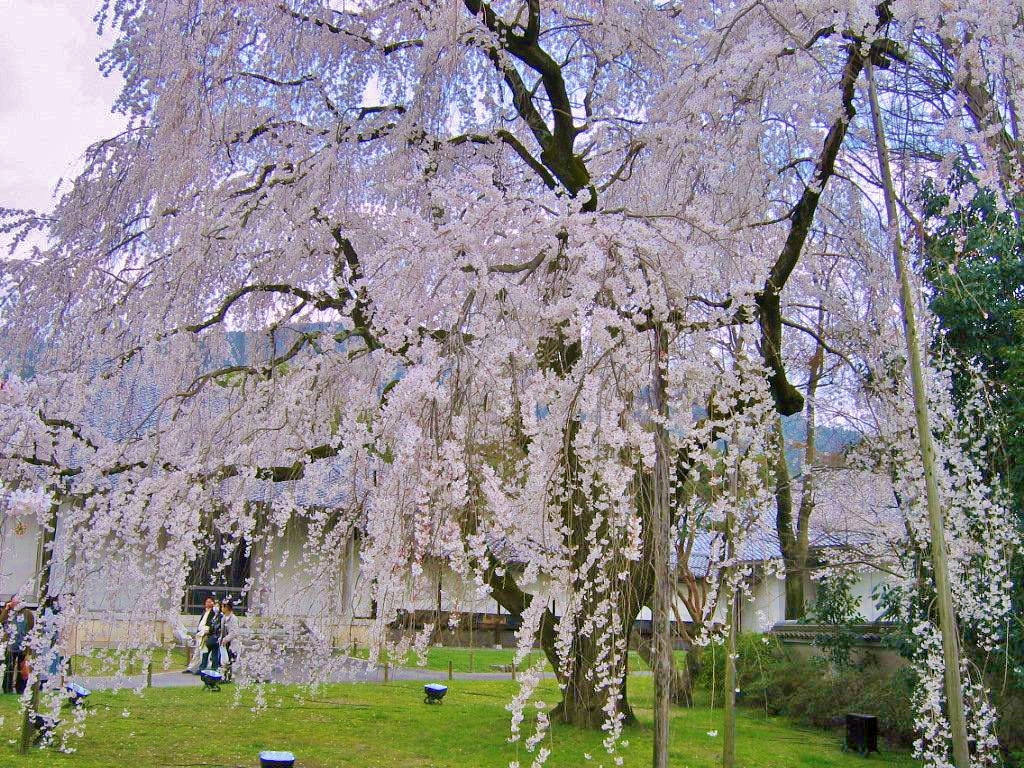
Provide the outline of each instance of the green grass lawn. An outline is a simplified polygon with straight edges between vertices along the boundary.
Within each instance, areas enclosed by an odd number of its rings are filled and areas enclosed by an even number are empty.
[[[140,696],[129,691],[93,693],[85,738],[77,741],[75,755],[36,750],[26,757],[17,756],[15,743],[20,721],[13,696],[0,697],[0,766],[88,768],[183,766],[222,767],[255,766],[260,749],[286,748],[296,753],[301,768],[355,767],[362,768],[476,768],[480,766],[503,766],[516,759],[528,767],[530,754],[507,741],[509,722],[505,707],[517,686],[510,681],[455,681],[441,706],[423,705],[421,684],[410,682],[325,685],[314,694],[294,686],[268,689],[268,710],[254,713],[252,691],[240,691],[240,706],[230,685],[219,693],[208,693],[199,688],[153,689]],[[750,768],[864,768],[862,757],[841,753],[838,734],[795,728],[783,720],[748,710],[740,712],[738,724],[738,765]],[[711,768],[719,764],[722,736],[708,737],[708,730],[721,730],[721,712],[701,708],[673,710],[671,765],[675,768]],[[554,752],[546,765],[554,767],[614,765],[601,748],[601,735],[559,725],[543,743]],[[650,764],[650,678],[636,677],[630,681],[630,696],[641,722],[626,729],[625,765],[637,768]],[[871,757],[871,765],[916,766],[904,752]],[[553,683],[544,683],[538,696],[552,706],[559,698]]]
[[[73,656],[71,662],[73,674],[85,676],[108,676],[116,674],[120,670],[126,675],[137,675],[145,672],[141,652],[137,650],[118,651],[105,649],[92,649],[85,653]],[[154,673],[170,670],[182,670],[188,662],[186,652],[180,648],[171,649],[155,649],[151,655]]]
[[[492,665],[503,666],[511,665],[515,655],[515,649],[440,647],[435,646],[428,649],[426,669],[447,672],[449,660],[455,672],[492,672]],[[538,650],[530,653],[519,667],[524,669],[545,658],[543,652]],[[418,666],[414,654],[407,661],[407,666]],[[546,668],[551,668],[546,664]]]
[[[453,672],[492,672],[494,666],[507,666],[512,663],[515,653],[514,649],[447,647],[433,646],[428,649],[425,669],[447,672],[449,660],[452,662]],[[124,658],[124,675],[136,675],[145,672],[138,650],[116,651],[104,649],[95,649],[72,657],[72,668],[75,675],[94,676],[112,675],[117,672]],[[153,672],[183,669],[187,663],[187,655],[183,649],[156,649],[152,654]],[[637,652],[629,651],[629,666],[631,671],[649,671],[648,667]],[[543,658],[543,651],[537,650],[530,653],[519,668],[526,668]],[[416,654],[410,654],[401,662],[401,666],[418,667]],[[357,648],[355,655],[360,658],[367,658],[368,648]],[[677,664],[685,661],[685,652],[677,651]],[[550,665],[545,664],[545,669],[550,670]]]
[[[452,662],[453,672],[491,672],[493,666],[506,666],[512,663],[516,649],[475,648],[433,646],[427,649],[426,669],[444,672],[448,671],[448,662]],[[629,651],[629,667],[631,671],[648,671],[649,667],[636,651]],[[519,667],[526,668],[543,658],[543,652],[535,649]],[[415,653],[410,655],[401,661],[402,666],[419,667]],[[355,655],[360,658],[368,658],[368,648],[356,648]],[[675,651],[677,663],[683,663],[685,659],[685,651]],[[550,670],[550,665],[545,664],[545,668]]]
[[[432,646],[428,648],[425,669],[447,673],[449,660],[454,672],[464,673],[469,672],[475,673],[496,671],[491,666],[506,666],[511,665],[515,655],[515,649],[477,648]],[[420,667],[416,653],[410,653],[395,665],[413,668]],[[537,650],[530,653],[519,668],[526,668],[545,656],[542,651]],[[364,659],[368,658],[369,649],[362,647],[356,649],[354,655],[350,649],[344,652],[349,655]]]

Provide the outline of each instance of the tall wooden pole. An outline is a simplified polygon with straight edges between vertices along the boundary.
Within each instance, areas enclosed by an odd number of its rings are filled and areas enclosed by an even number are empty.
[[[652,551],[654,566],[654,584],[652,606],[652,669],[654,680],[654,723],[653,768],[664,768],[668,767],[671,670],[671,641],[670,626],[672,585],[669,564],[669,540],[671,535],[669,475],[669,438],[666,424],[669,412],[667,396],[668,339],[660,322],[655,328],[655,352],[652,375],[652,403],[655,414],[654,432],[656,453],[651,504],[651,521]]]
[[[723,710],[724,710],[723,739],[723,768],[735,768],[736,721],[736,697],[735,693],[737,676],[736,663],[736,614],[735,597],[730,594],[727,610],[727,626],[725,665]]]
[[[869,99],[888,222],[889,234],[892,244],[895,270],[900,283],[900,304],[909,359],[919,445],[923,464],[931,539],[931,553],[936,591],[936,599],[943,645],[945,693],[952,740],[954,767],[969,768],[970,762],[961,676],[958,635],[949,582],[945,531],[937,481],[928,403],[914,310],[914,302],[908,274],[884,129],[878,102],[871,61],[866,65]]]
[[[729,564],[725,577],[727,579],[725,593],[728,600],[726,613],[727,629],[725,655],[725,669],[723,711],[723,768],[735,768],[736,718],[736,698],[735,693],[737,676],[736,671],[736,595],[732,580],[736,545],[734,536],[735,518],[731,505],[726,514],[725,526],[726,532],[726,557]],[[739,504],[738,475],[739,470],[738,465],[733,470],[733,476],[731,480],[731,504]],[[739,449],[734,445],[733,450]]]

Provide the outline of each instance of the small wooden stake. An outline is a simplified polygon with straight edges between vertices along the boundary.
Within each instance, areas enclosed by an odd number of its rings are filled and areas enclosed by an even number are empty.
[[[453,679],[453,661],[449,659],[448,664],[448,679],[451,680]]]
[[[147,666],[147,675],[146,688],[152,688],[152,683],[153,665],[151,660]]]
[[[37,678],[34,682],[32,687],[30,704],[26,708],[24,712],[19,747],[19,753],[23,755],[27,753],[31,744],[35,730],[33,721],[33,717],[37,715],[39,706],[40,680]]]
[[[511,671],[512,681],[516,680],[516,665],[514,659],[511,665]]]

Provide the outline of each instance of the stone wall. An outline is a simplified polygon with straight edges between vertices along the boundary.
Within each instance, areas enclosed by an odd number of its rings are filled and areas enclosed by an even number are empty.
[[[894,672],[907,665],[908,660],[900,656],[898,652],[886,644],[885,637],[893,633],[897,627],[890,623],[876,622],[848,626],[857,636],[852,653],[852,660],[856,663],[865,663],[878,666],[882,670]],[[816,638],[834,632],[835,626],[810,623],[799,623],[795,621],[783,621],[775,624],[770,632],[780,640],[786,651],[803,658],[825,655],[824,650],[814,644]]]

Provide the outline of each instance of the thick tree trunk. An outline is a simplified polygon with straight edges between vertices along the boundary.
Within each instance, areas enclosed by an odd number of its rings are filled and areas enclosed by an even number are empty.
[[[726,642],[723,712],[723,768],[735,768],[736,717],[736,682],[737,676],[736,663],[737,651],[736,638],[738,621],[737,614],[737,594],[731,586],[726,589],[725,595],[728,600],[726,614],[727,629]],[[728,562],[732,562],[735,556],[736,523],[732,509],[726,509],[726,555]],[[736,505],[740,502],[738,486],[738,468],[732,472],[731,485],[731,494]],[[726,585],[731,585],[731,574],[725,573]],[[727,570],[731,570],[736,566],[729,566]]]
[[[57,522],[60,504],[59,499],[51,505],[50,512],[46,527],[42,530],[41,563],[39,577],[38,601],[42,607],[49,596],[53,564],[53,549],[55,542]],[[35,736],[36,715],[39,709],[40,680],[38,676],[40,670],[33,670],[36,676],[32,684],[32,695],[29,703],[24,711],[19,742],[19,754],[26,754]],[[42,609],[38,614],[42,617]]]
[[[807,562],[801,563],[791,560],[785,560],[785,567],[786,571],[785,578],[785,620],[797,620],[803,618],[806,604],[805,600],[804,579],[803,573]]]
[[[576,641],[573,646],[572,673],[564,679],[559,673],[559,681],[565,684],[562,701],[553,709],[551,717],[555,721],[573,725],[580,728],[600,729],[607,718],[605,707],[607,700],[607,691],[596,688],[597,677],[592,674],[597,658],[597,644],[589,639]],[[618,705],[625,717],[625,722],[630,724],[636,721],[628,701],[627,690],[627,675],[624,670],[621,686],[622,698]],[[556,653],[553,647],[544,649],[550,661]]]
[[[727,625],[723,711],[723,768],[735,768],[736,722],[736,681],[737,677],[736,658],[736,599],[735,595],[730,594],[727,609]]]
[[[671,548],[670,473],[670,456],[669,437],[666,425],[669,415],[667,388],[668,356],[669,339],[661,324],[655,324],[655,357],[652,363],[652,391],[654,408],[657,419],[654,424],[656,458],[652,488],[650,523],[647,527],[647,537],[652,539],[651,550],[653,556],[652,623],[652,654],[651,667],[654,678],[654,713],[653,768],[668,768],[671,694],[674,662],[672,653],[671,626],[672,600],[675,594],[669,560]]]
[[[790,476],[786,458],[782,421],[780,416],[776,423],[775,470],[776,530],[785,567],[785,618],[789,620],[802,618],[804,611],[804,579],[807,556],[806,548],[800,546],[799,532],[794,532],[793,523],[793,502]]]
[[[599,675],[593,673],[598,660],[599,645],[596,639],[577,636],[571,648],[571,674],[564,675],[556,646],[558,618],[546,609],[541,620],[539,635],[540,644],[560,683],[564,685],[561,701],[552,712],[552,719],[582,728],[600,729],[607,716],[604,708],[607,700],[607,691],[599,687]],[[524,592],[515,582],[514,578],[506,572],[499,576],[492,572],[488,574],[493,598],[512,615],[520,615],[532,602],[534,595]],[[624,625],[619,629],[626,637],[639,610],[637,599],[644,599],[649,581],[643,572],[644,560],[633,567],[640,597],[631,599],[623,609]],[[627,693],[627,671],[624,665],[619,706],[628,724],[636,721],[629,703]]]
[[[679,706],[693,707],[693,690],[699,669],[696,659],[696,654],[688,651],[686,657],[686,663],[680,666],[672,656],[670,699],[673,704]],[[652,659],[652,651],[650,641],[638,634],[635,643],[637,652],[647,665],[651,667]]]
[[[782,418],[777,419],[776,498],[777,509],[776,526],[785,567],[785,619],[790,620],[803,618],[805,611],[805,595],[804,586],[807,569],[809,538],[809,524],[815,501],[814,466],[816,462],[816,415],[815,404],[816,390],[822,375],[824,360],[824,350],[819,342],[810,360],[805,413],[805,445],[802,488],[795,532],[793,528],[793,499],[788,465],[786,459]],[[823,332],[824,310],[819,307],[817,332]]]

